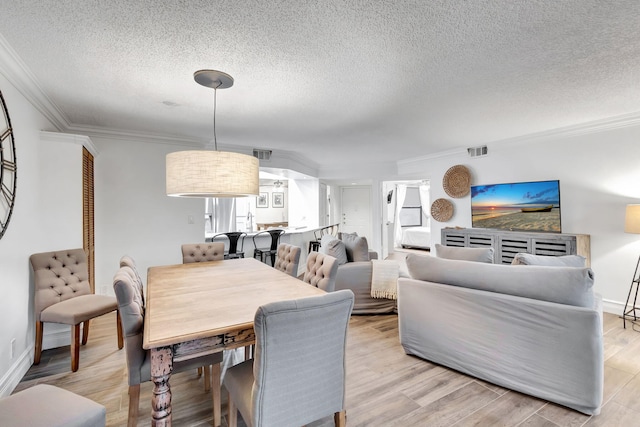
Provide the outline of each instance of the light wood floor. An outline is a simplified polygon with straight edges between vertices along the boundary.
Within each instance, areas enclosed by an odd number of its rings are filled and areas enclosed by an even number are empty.
[[[605,369],[604,406],[600,416],[591,417],[527,396],[495,386],[414,357],[405,355],[398,341],[397,316],[353,316],[350,324],[347,358],[347,426],[520,426],[524,427],[589,426],[640,426],[640,332],[622,328],[622,319],[605,313],[604,321],[605,343]],[[69,372],[69,347],[44,351],[40,366],[32,366],[15,391],[40,383],[53,384],[95,400],[107,408],[107,426],[126,426],[128,405],[125,352],[117,350],[114,313],[94,321],[88,343],[81,351],[79,372]],[[195,371],[172,376],[171,383],[173,395],[173,421],[176,426],[212,426],[210,395],[204,394],[202,380]],[[139,425],[150,425],[150,407],[151,383],[142,384]],[[333,426],[331,417],[312,423],[312,427]],[[226,392],[223,392],[223,425],[226,426]]]

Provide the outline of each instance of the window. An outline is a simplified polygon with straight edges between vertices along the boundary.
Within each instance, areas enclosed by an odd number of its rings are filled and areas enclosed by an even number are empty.
[[[401,227],[409,227],[422,226],[422,211],[419,190],[417,187],[407,187],[406,194],[402,209],[399,214]]]

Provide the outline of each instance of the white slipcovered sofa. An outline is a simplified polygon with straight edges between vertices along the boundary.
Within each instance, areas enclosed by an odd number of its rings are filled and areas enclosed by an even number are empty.
[[[399,278],[398,283],[398,304],[400,340],[405,352],[454,369],[483,380],[571,408],[584,413],[596,415],[600,412],[603,396],[602,298],[593,292],[593,272],[588,268],[541,265],[506,265],[410,255],[405,260],[411,278]]]

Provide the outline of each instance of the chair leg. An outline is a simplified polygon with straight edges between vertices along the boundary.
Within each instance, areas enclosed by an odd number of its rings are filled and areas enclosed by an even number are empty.
[[[124,347],[124,342],[122,326],[120,313],[119,310],[116,310],[117,333],[118,339],[118,348],[121,349]]]
[[[335,426],[338,427],[346,427],[346,412],[347,411],[343,410],[335,413],[334,416]]]
[[[197,370],[198,377],[199,376],[201,376],[203,371],[202,367],[198,367]]]
[[[35,366],[39,364],[41,359],[42,346],[43,334],[43,323],[40,321],[36,321],[35,326],[35,335],[36,333],[35,339],[34,362]]]
[[[129,386],[129,403],[128,418],[127,427],[137,427],[137,422],[139,406],[140,388],[140,384],[136,384],[138,385]]]
[[[82,335],[82,345],[86,345],[88,338],[89,332],[90,320],[87,320],[83,322]]]
[[[221,363],[213,364],[212,366],[211,372],[212,376],[212,388],[213,410],[214,427],[219,427],[221,424],[221,385],[220,381],[221,375]]]
[[[71,368],[72,372],[76,372],[79,367],[79,361],[80,339],[80,324],[76,324],[71,327]]]
[[[232,396],[229,396],[228,407],[228,427],[237,427],[237,410],[236,406],[231,397]]]
[[[204,365],[204,391],[208,393],[211,389],[211,370],[210,365],[206,365],[205,367]]]

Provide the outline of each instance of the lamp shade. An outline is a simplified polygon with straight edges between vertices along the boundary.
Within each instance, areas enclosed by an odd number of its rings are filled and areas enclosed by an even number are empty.
[[[625,223],[625,227],[624,231],[628,233],[640,234],[640,204],[631,204],[626,207]]]
[[[231,152],[208,150],[192,150],[169,153],[166,157],[166,192],[168,196],[183,197],[238,197],[258,195],[259,191],[259,160],[252,156]]]

